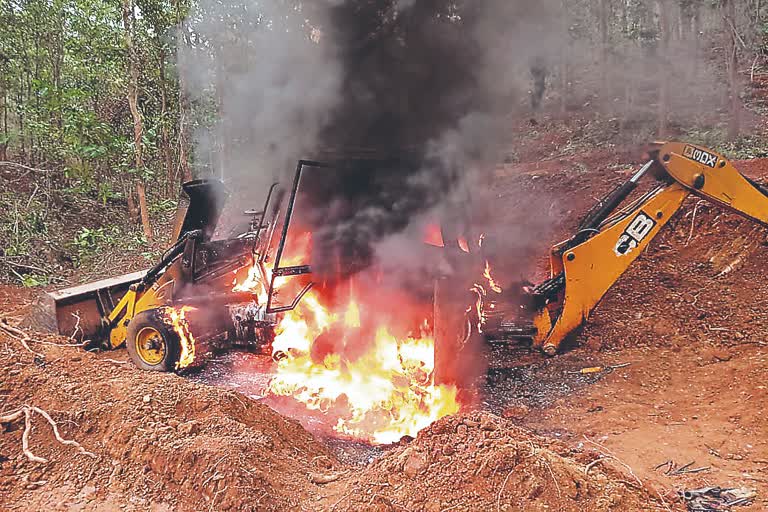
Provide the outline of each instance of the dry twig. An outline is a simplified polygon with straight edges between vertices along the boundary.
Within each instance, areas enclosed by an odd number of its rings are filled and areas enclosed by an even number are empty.
[[[639,484],[641,488],[646,487],[629,465],[625,463],[616,456],[615,453],[603,445],[592,440],[584,434],[583,436],[586,441],[600,448],[603,452],[599,460],[610,459],[615,461],[626,469],[629,473]],[[655,491],[661,502],[666,511],[672,512],[670,508],[659,491],[654,487],[650,487]]]
[[[690,230],[689,235],[685,243],[686,247],[688,245],[692,238],[694,232],[695,222],[697,211],[700,204],[704,203],[704,201],[703,200],[699,200],[695,205],[693,210]]]
[[[0,328],[6,331],[10,335],[21,342],[30,352],[39,357],[44,357],[43,354],[32,351],[29,347],[28,343],[34,343],[62,347],[84,347],[88,342],[88,340],[78,343],[57,343],[39,340],[31,338],[27,333],[17,328],[13,327],[8,324],[7,319],[0,320]]]
[[[70,314],[76,319],[76,323],[74,327],[73,332],[70,337],[70,339],[75,340],[75,337],[78,331],[81,330],[80,326],[81,320],[80,316],[76,313],[74,312]]]
[[[558,497],[562,499],[562,495],[560,487],[556,477],[549,464],[546,460],[542,459],[542,461],[547,468],[555,484],[558,493]]]
[[[583,435],[584,439],[588,442],[598,447],[603,451],[602,458],[609,458],[614,460],[626,469],[629,473],[638,483],[642,487],[644,486],[643,482],[639,479],[630,466],[622,461],[610,450],[601,444],[591,440],[585,435]]]
[[[590,470],[597,464],[602,462],[603,458],[602,457],[598,457],[598,458],[586,465],[585,469],[584,470],[585,475],[588,475]]]

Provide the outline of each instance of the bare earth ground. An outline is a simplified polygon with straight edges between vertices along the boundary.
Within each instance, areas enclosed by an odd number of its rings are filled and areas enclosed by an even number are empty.
[[[757,503],[737,510],[764,510],[768,501],[768,427],[765,422],[767,373],[768,289],[762,284],[768,257],[765,229],[693,199],[603,300],[572,350],[551,360],[529,353],[508,369],[513,377],[491,381],[485,411],[470,411],[443,420],[363,466],[340,460],[337,453],[296,423],[243,394],[198,383],[179,376],[144,373],[125,363],[124,351],[94,355],[73,347],[31,344],[43,357],[34,358],[14,339],[0,331],[0,415],[26,404],[43,408],[58,422],[63,438],[76,440],[97,456],[93,459],[57,442],[45,420],[35,415],[29,445],[34,454],[51,460],[46,464],[31,462],[22,454],[23,419],[0,428],[0,508],[12,510],[457,510],[684,510],[674,491],[707,485],[752,487],[758,491]],[[530,239],[518,250],[543,255],[545,246],[563,237],[595,199],[626,177],[639,158],[638,150],[575,152],[549,157],[542,144],[537,153],[517,155],[522,162],[499,167],[491,190],[498,205],[499,229],[535,217],[541,219],[541,232],[518,233]],[[23,315],[33,293],[16,287],[1,287],[0,314],[12,324]],[[679,466],[689,463],[710,469],[693,475],[667,476],[657,466],[670,460]],[[768,160],[735,163],[744,172],[758,179],[768,175]],[[632,363],[611,373],[586,376],[570,373],[586,366]],[[32,336],[52,343],[67,343],[67,338]]]

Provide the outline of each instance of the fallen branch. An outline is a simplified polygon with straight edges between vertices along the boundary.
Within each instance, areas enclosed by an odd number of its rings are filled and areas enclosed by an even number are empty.
[[[0,322],[0,329],[4,330],[13,337],[18,340],[31,352],[37,356],[44,357],[41,353],[34,352],[29,348],[28,343],[35,343],[54,346],[65,347],[82,347],[88,344],[88,340],[78,343],[57,343],[33,339],[25,332],[8,324],[7,319],[2,319]]]
[[[51,426],[57,441],[62,444],[76,447],[81,454],[88,456],[92,458],[97,458],[97,455],[88,451],[77,442],[73,440],[64,439],[59,432],[58,425],[47,412],[38,407],[34,406],[23,405],[19,410],[0,417],[0,423],[12,423],[18,420],[23,416],[25,425],[22,437],[22,452],[31,462],[48,463],[47,459],[34,455],[29,447],[29,438],[31,433],[32,423],[32,413],[35,412],[44,417]]]
[[[17,263],[10,261],[6,258],[3,259],[7,264],[16,268],[26,269],[28,270],[37,271],[47,275],[50,271],[37,266],[27,264]]]
[[[17,167],[24,170],[36,172],[50,173],[59,172],[54,170],[31,167],[20,163],[8,161],[0,161],[0,166],[9,167]]]
[[[28,342],[36,343],[38,344],[54,346],[61,347],[73,347],[82,348],[88,344],[89,340],[77,343],[58,343],[40,340],[33,339],[29,339]]]

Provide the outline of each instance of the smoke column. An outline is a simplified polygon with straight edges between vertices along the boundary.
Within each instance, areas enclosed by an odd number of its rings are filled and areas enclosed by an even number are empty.
[[[505,122],[526,104],[531,59],[549,59],[563,45],[556,28],[561,25],[548,0],[498,0],[453,2],[442,0],[328,0],[309,3],[284,0],[202,0],[187,21],[192,44],[181,56],[183,81],[198,110],[217,113],[212,130],[196,130],[196,161],[210,166],[244,201],[235,201],[238,210],[258,206],[271,182],[288,177],[299,157],[364,155],[379,162],[356,166],[334,176],[319,178],[308,207],[301,210],[315,237],[314,263],[316,272],[329,272],[340,247],[365,267],[384,249],[393,247],[392,236],[412,233],[412,221],[443,204],[451,204],[459,185],[475,178],[469,172],[497,159]]]

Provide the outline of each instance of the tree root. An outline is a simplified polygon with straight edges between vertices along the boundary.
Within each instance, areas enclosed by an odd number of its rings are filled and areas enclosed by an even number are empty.
[[[45,463],[49,462],[47,459],[34,455],[29,448],[29,438],[31,433],[32,423],[32,412],[36,413],[45,418],[52,428],[55,438],[59,443],[76,447],[81,454],[88,456],[92,458],[97,458],[97,455],[86,450],[77,441],[64,439],[60,434],[58,429],[58,425],[47,412],[38,407],[34,406],[23,405],[20,409],[14,412],[0,417],[0,423],[12,423],[18,420],[23,416],[25,425],[24,431],[22,437],[22,452],[31,462]]]
[[[12,337],[18,340],[26,350],[35,356],[43,358],[43,354],[36,352],[29,347],[28,342],[32,341],[27,333],[19,329],[8,324],[7,319],[3,318],[0,322],[0,328],[7,333]]]

